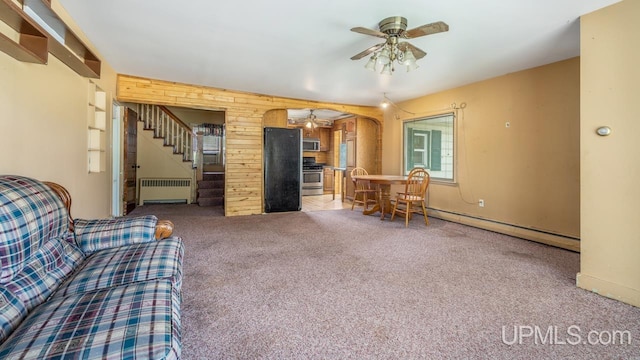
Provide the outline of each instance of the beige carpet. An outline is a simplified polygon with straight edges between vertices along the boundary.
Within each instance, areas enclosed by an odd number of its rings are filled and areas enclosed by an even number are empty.
[[[640,309],[579,289],[575,285],[575,276],[579,269],[579,254],[495,233],[435,219],[426,227],[416,218],[406,230],[402,221],[380,221],[377,216],[363,216],[360,212],[347,210],[284,213],[226,218],[218,208],[200,208],[196,205],[148,205],[135,210],[132,215],[152,213],[175,222],[175,234],[183,238],[186,246],[183,297],[183,359],[545,359],[640,359]],[[629,331],[631,344],[612,344],[606,335],[616,331]]]

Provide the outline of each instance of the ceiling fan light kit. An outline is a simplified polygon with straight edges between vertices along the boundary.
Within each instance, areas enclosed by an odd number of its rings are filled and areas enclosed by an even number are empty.
[[[426,55],[427,53],[405,41],[399,41],[399,39],[410,39],[422,36],[448,31],[448,25],[442,21],[420,26],[407,31],[407,19],[400,16],[393,16],[380,21],[378,25],[379,31],[361,27],[352,28],[351,31],[378,37],[385,39],[385,42],[373,46],[352,57],[351,60],[358,60],[372,53],[369,61],[364,65],[367,70],[376,71],[377,66],[382,66],[381,74],[391,75],[395,69],[394,63],[406,66],[407,73],[418,68],[417,61]]]
[[[311,109],[310,112],[309,116],[307,118],[305,123],[305,127],[311,129],[315,129],[318,125],[316,121],[317,116],[313,114],[313,109]]]

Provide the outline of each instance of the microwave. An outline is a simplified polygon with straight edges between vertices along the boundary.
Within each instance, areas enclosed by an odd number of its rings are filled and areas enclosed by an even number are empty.
[[[320,151],[320,140],[316,138],[303,138],[303,151]]]

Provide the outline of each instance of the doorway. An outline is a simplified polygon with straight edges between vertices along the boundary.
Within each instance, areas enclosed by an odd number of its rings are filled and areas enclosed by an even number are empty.
[[[114,101],[112,107],[112,171],[112,186],[111,215],[114,217],[118,217],[123,215],[122,192],[122,175],[123,177],[121,161],[122,141],[121,130],[122,132],[123,119],[122,114],[124,110],[120,104]]]

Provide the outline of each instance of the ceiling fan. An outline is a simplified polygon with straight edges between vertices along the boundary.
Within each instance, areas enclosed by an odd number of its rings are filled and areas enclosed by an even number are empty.
[[[313,114],[314,110],[310,108],[309,113],[305,118],[290,118],[289,121],[290,124],[303,124],[307,128],[314,129],[320,126],[332,126],[332,120],[319,119],[314,113]]]
[[[384,19],[378,23],[379,30],[375,30],[362,27],[354,27],[350,31],[386,39],[381,43],[373,46],[351,57],[352,60],[358,60],[370,54],[374,53],[365,67],[366,68],[374,71],[377,64],[384,66],[381,73],[386,74],[391,74],[394,70],[394,61],[402,65],[407,66],[407,72],[417,68],[416,60],[424,57],[426,52],[401,39],[413,39],[419,37],[449,31],[449,26],[441,21],[423,25],[407,31],[407,19],[400,16],[392,16]]]

